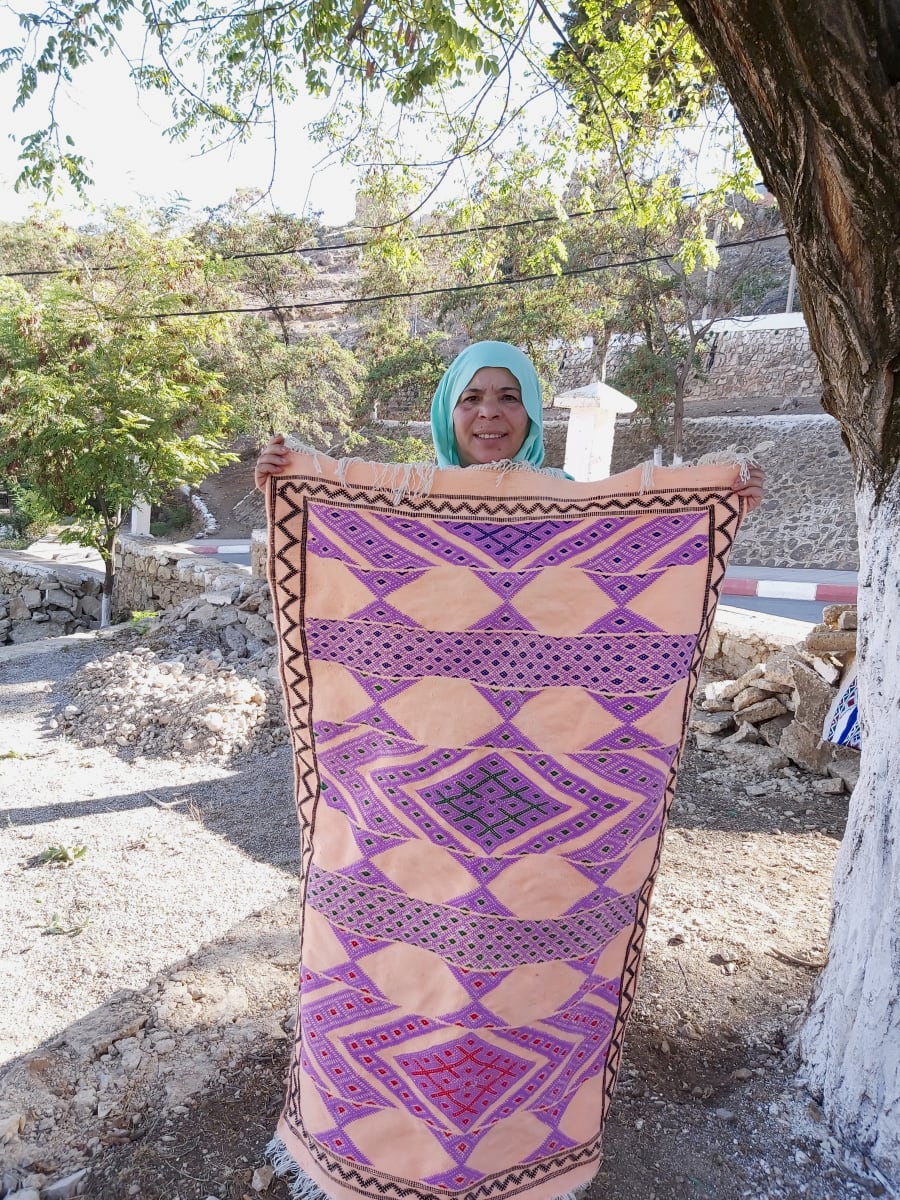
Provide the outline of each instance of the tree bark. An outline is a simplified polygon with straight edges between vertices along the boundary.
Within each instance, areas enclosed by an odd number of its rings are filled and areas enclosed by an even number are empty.
[[[895,550],[900,519],[900,82],[900,6],[887,0],[825,3],[820,0],[676,0],[721,75],[767,184],[777,199],[793,251],[802,305],[824,382],[823,406],[839,420],[857,470],[857,508],[861,538],[859,696],[863,736],[862,765],[835,879],[830,957],[799,1040],[809,1084],[821,1094],[827,1120],[849,1148],[864,1152],[888,1177],[900,1182],[900,805],[897,781],[900,775],[900,575]]]

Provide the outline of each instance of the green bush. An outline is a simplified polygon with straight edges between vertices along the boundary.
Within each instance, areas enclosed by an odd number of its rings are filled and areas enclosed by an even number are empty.
[[[24,537],[31,540],[41,538],[58,519],[58,515],[49,507],[38,493],[20,481],[14,481],[9,486],[10,504],[10,512],[9,523]]]

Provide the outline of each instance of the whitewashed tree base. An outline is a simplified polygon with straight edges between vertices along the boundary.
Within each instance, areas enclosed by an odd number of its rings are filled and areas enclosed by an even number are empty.
[[[805,1081],[820,1098],[829,1126],[848,1148],[858,1150],[896,1186],[900,1185],[900,545],[900,471],[896,471],[890,487],[879,501],[868,485],[856,495],[860,542],[858,695],[862,734],[861,776],[851,801],[848,823],[835,869],[829,961],[820,977],[798,1041]]]

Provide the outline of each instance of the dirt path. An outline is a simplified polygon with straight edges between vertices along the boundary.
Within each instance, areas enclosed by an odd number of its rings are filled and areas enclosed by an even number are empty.
[[[286,747],[229,763],[122,757],[117,747],[83,747],[51,726],[68,703],[67,678],[89,659],[130,650],[119,638],[0,661],[0,794],[4,796],[0,844],[0,1193],[30,1200],[79,1194],[99,1199],[194,1200],[287,1195],[264,1167],[264,1149],[277,1116],[294,1019],[297,829],[290,796],[290,754]],[[837,1165],[815,1101],[796,1085],[786,1046],[825,951],[830,876],[847,800],[815,792],[812,779],[790,768],[765,781],[694,750],[686,757],[654,904],[642,981],[606,1138],[606,1163],[590,1194],[596,1199],[845,1200],[884,1192]],[[69,855],[69,865],[44,861]]]

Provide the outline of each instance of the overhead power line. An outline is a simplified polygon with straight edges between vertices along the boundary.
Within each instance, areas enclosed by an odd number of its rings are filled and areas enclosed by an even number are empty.
[[[425,231],[413,234],[411,240],[441,239],[482,232],[488,232],[550,222],[559,222],[618,211],[617,205],[586,210],[580,210],[562,215],[553,214],[512,221],[469,226],[451,230]],[[378,239],[371,238],[353,242],[324,243],[273,250],[224,253],[219,256],[226,261],[241,261],[251,259],[310,254],[326,251],[339,251],[364,248]],[[63,275],[80,269],[77,263],[63,268],[23,269],[0,273],[0,277],[30,277]],[[105,272],[111,272],[126,269],[130,264],[121,263],[94,266],[89,269]]]
[[[506,278],[483,282],[363,296],[357,296],[315,301],[294,301],[290,303],[197,310],[184,310],[135,314],[120,319],[135,320],[158,320],[225,315],[248,315],[366,304],[396,299],[410,299],[428,296],[477,291],[526,283],[555,281],[562,277],[582,276],[612,270],[670,260],[677,256],[670,254],[659,254],[580,268],[564,269],[560,271]],[[785,238],[786,234],[782,232],[736,241],[717,243],[717,250],[751,245]]]
[[[484,232],[491,232],[543,223],[556,223],[620,211],[622,205],[612,205],[560,214],[552,214],[521,219],[516,221],[479,224],[451,230],[421,231],[412,235],[411,240],[428,240],[449,238]],[[363,249],[378,239],[371,238],[364,240],[349,242],[319,243],[312,245],[260,251],[238,251],[219,255],[224,261],[243,261],[251,259],[309,254],[332,250],[340,251],[354,249]],[[77,264],[61,268],[25,269],[0,272],[0,277],[46,277],[62,275],[79,269]],[[102,272],[112,272],[125,269],[131,264],[121,263],[94,266],[89,269]],[[701,199],[708,191],[691,193],[682,196],[682,200]]]

